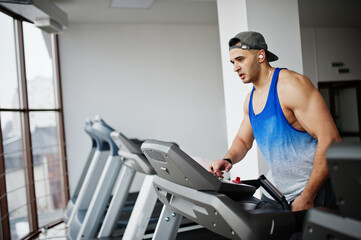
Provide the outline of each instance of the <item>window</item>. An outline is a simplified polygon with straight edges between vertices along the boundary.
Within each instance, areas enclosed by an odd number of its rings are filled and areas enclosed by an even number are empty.
[[[20,239],[30,234],[36,233],[39,228],[61,221],[63,216],[63,210],[69,197],[66,173],[64,133],[63,128],[57,46],[57,36],[48,34],[35,27],[32,23],[8,15],[0,11],[0,111],[0,189],[1,223],[0,233],[1,239]]]

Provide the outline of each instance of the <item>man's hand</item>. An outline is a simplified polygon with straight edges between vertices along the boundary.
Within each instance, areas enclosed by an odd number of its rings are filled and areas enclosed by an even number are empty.
[[[232,167],[232,164],[227,161],[223,159],[217,159],[219,160],[212,161],[208,168],[208,171],[212,173],[212,174],[216,174],[218,177],[223,178],[223,171],[229,172]]]
[[[310,208],[314,207],[314,201],[311,199],[307,197],[305,197],[301,194],[296,198],[295,199],[292,203],[292,210],[293,212],[298,211],[306,210]]]

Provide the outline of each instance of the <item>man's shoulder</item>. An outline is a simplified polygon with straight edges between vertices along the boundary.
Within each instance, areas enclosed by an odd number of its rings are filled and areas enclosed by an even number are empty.
[[[280,74],[279,72],[279,77],[278,81],[284,84],[294,84],[298,82],[303,81],[309,80],[307,77],[301,74],[291,70],[285,69],[281,69]]]
[[[311,81],[308,77],[307,77],[294,71],[286,69],[282,69],[279,74],[278,82],[277,85],[278,85],[278,89],[282,91],[283,90],[288,92],[290,91],[292,92],[300,90],[300,91],[305,90],[309,90],[314,87]]]
[[[291,109],[295,109],[295,107],[302,105],[310,99],[317,91],[317,90],[313,85],[309,78],[303,75],[293,71],[287,70],[282,70],[280,73],[277,86],[278,95],[281,102],[287,107]]]

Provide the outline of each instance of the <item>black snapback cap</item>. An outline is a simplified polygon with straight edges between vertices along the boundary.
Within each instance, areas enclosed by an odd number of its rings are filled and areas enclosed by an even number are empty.
[[[259,49],[264,49],[266,53],[268,62],[270,62],[278,60],[278,57],[274,54],[272,52],[268,51],[268,47],[262,34],[261,34],[257,32],[249,31],[244,31],[246,32],[241,32],[239,33],[229,41],[229,50],[236,48],[240,48],[245,50],[250,49],[256,49],[261,50]],[[236,45],[237,43],[241,43],[241,45]]]

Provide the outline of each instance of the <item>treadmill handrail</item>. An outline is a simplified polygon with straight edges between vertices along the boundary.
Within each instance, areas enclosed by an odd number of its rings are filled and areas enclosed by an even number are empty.
[[[258,181],[263,188],[281,205],[283,209],[287,210],[291,210],[291,208],[287,201],[285,197],[264,175],[261,175],[258,179]]]

